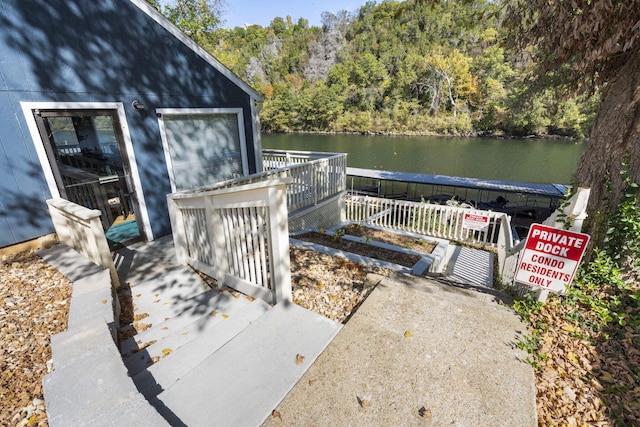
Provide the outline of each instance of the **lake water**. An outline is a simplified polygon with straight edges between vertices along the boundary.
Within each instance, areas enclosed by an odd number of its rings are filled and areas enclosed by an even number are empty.
[[[586,146],[586,142],[540,139],[513,140],[515,139],[393,136],[326,135],[287,134],[262,134],[262,148],[310,151],[339,152],[348,153],[348,166],[362,168],[443,175],[525,182],[570,184],[573,173]]]

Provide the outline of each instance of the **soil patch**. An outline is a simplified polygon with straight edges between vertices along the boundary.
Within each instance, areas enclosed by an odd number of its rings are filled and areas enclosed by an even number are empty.
[[[351,224],[343,228],[346,234],[369,239],[425,253],[430,254],[438,244],[436,242],[430,241],[392,232],[354,224]]]
[[[309,232],[295,237],[300,240],[318,244],[335,249],[405,266],[411,268],[420,260],[421,256],[408,253],[379,247],[369,244],[370,241],[376,241],[430,254],[437,244],[435,243],[392,232],[352,224],[339,230],[333,235],[317,232]],[[356,242],[342,238],[342,235],[351,235],[365,239],[367,243]]]

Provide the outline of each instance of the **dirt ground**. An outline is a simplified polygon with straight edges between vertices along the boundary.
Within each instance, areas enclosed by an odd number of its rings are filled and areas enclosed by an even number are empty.
[[[347,252],[353,253],[384,261],[390,262],[407,267],[412,267],[420,260],[421,256],[399,251],[390,250],[371,245],[371,240],[425,253],[431,253],[437,244],[432,242],[382,230],[352,224],[331,235],[320,232],[310,232],[295,236],[297,239],[318,244]],[[364,242],[357,242],[343,238],[343,234],[363,238]]]

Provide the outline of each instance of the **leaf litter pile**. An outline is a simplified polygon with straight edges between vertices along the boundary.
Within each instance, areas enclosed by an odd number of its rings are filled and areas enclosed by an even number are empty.
[[[47,425],[47,421],[42,386],[42,379],[51,369],[51,359],[50,336],[66,330],[71,291],[71,284],[67,278],[32,252],[24,252],[16,255],[4,256],[0,263],[0,426]]]
[[[601,284],[585,291],[579,288],[570,290],[565,296],[552,295],[544,305],[537,304],[527,311],[526,317],[531,324],[531,335],[520,345],[530,353],[530,362],[534,367],[536,375],[538,422],[540,426],[640,426],[640,309],[637,302],[640,297],[640,286],[627,284],[623,290]]]

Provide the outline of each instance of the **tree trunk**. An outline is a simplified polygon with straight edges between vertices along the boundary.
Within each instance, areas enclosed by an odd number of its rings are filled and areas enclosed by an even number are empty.
[[[640,55],[629,54],[626,63],[620,68],[618,73],[607,85],[602,92],[602,98],[587,147],[579,163],[574,176],[577,185],[591,188],[588,212],[589,216],[585,232],[591,234],[593,246],[600,246],[605,232],[603,221],[613,213],[625,189],[623,178],[620,173],[623,169],[624,156],[629,156],[629,165],[627,166],[631,179],[640,184]]]

